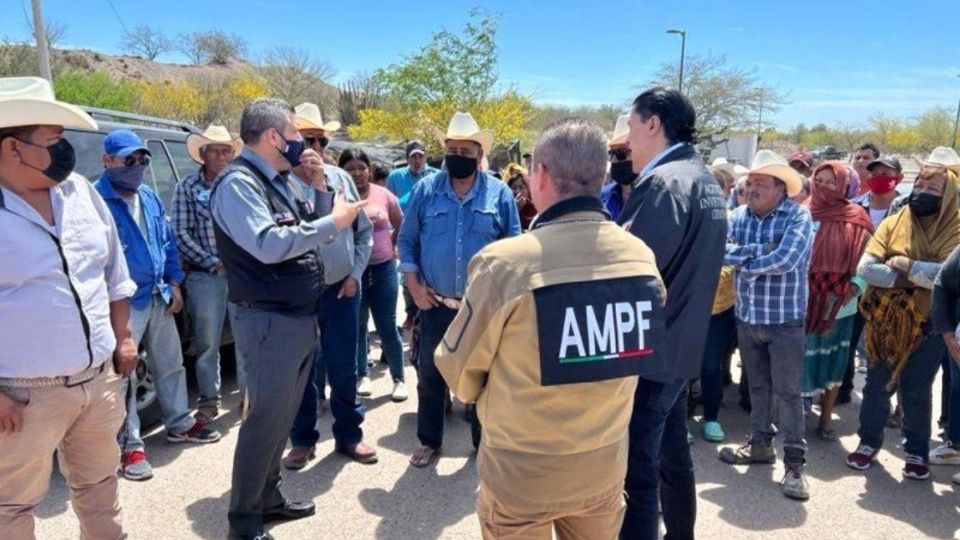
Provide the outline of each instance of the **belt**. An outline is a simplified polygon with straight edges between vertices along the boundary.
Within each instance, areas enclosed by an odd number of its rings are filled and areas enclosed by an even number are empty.
[[[30,378],[0,378],[0,387],[13,388],[33,388],[56,387],[73,387],[88,382],[101,373],[105,369],[106,361],[98,366],[89,368],[76,374],[68,376]]]

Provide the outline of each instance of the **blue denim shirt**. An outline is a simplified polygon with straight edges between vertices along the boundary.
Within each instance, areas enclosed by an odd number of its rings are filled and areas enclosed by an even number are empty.
[[[619,217],[624,205],[624,201],[622,187],[618,182],[612,181],[603,186],[600,197],[606,210],[610,213],[612,221],[616,221]]]
[[[131,277],[137,285],[137,290],[131,301],[132,308],[143,309],[149,305],[153,291],[157,290],[166,303],[171,299],[171,285],[178,285],[185,277],[180,265],[178,251],[173,230],[165,214],[162,203],[155,192],[145,184],[140,187],[138,192],[146,226],[148,238],[144,238],[135,218],[130,212],[126,203],[114,189],[104,174],[94,185],[97,190],[106,202],[116,224],[118,234]]]
[[[455,193],[448,172],[442,171],[419,182],[414,186],[398,237],[401,272],[418,272],[426,284],[443,296],[461,298],[466,290],[467,267],[471,258],[485,246],[499,239],[519,235],[521,231],[519,217],[512,193],[506,184],[483,172],[478,172],[475,183],[461,201]]]
[[[417,182],[440,171],[429,165],[425,164],[417,174],[412,173],[409,166],[404,167],[394,170],[389,174],[386,187],[390,191],[397,197],[402,211],[406,213],[413,187]]]

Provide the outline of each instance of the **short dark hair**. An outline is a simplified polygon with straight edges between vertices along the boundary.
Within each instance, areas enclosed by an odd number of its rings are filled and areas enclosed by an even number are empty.
[[[678,91],[661,87],[655,87],[641,93],[633,102],[633,111],[645,121],[655,115],[660,119],[666,137],[671,145],[681,142],[688,143],[695,143],[697,138],[696,119],[696,112],[690,101]]]
[[[12,137],[16,139],[28,139],[39,126],[35,125],[29,126],[19,126],[4,128],[0,128],[0,145],[7,138]]]
[[[341,152],[338,161],[338,165],[341,169],[348,163],[353,160],[359,160],[365,163],[370,169],[371,165],[370,159],[362,149],[356,148],[347,148]]]
[[[374,164],[373,167],[373,174],[372,174],[374,182],[385,181],[388,177],[391,171],[390,171],[389,167],[379,164]]]
[[[881,155],[880,151],[876,145],[868,142],[861,145],[857,148],[855,152],[866,150],[872,151],[874,159],[878,159]]]
[[[263,133],[272,128],[280,132],[286,128],[290,114],[295,114],[295,109],[284,100],[273,98],[261,98],[253,101],[246,105],[242,113],[240,128],[240,137],[245,144],[257,143]]]

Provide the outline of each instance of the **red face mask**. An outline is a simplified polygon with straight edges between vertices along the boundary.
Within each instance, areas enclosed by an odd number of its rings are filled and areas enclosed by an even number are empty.
[[[899,181],[899,177],[895,176],[870,176],[868,179],[868,185],[871,192],[878,195],[884,195],[889,193],[894,190]]]

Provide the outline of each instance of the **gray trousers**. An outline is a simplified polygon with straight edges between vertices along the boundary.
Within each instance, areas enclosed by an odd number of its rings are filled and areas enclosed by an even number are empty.
[[[235,318],[234,334],[238,351],[244,359],[246,374],[247,415],[241,424],[234,456],[229,515],[230,531],[235,534],[249,534],[262,530],[262,511],[282,505],[284,499],[280,492],[282,456],[288,434],[308,380],[318,338],[317,316],[298,317],[238,306]]]
[[[774,434],[772,427],[772,413],[775,402],[779,410],[780,419],[778,425],[783,437],[784,461],[788,463],[803,463],[806,446],[804,435],[804,417],[801,393],[802,379],[805,359],[806,339],[804,322],[800,320],[779,325],[755,325],[737,321],[738,344],[748,377],[750,398],[752,405],[751,420],[753,431],[752,442],[761,445],[771,444]]]

